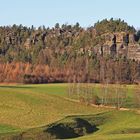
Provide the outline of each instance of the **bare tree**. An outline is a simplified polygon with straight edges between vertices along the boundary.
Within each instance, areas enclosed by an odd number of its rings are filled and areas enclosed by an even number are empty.
[[[134,100],[137,107],[140,108],[140,91],[139,87],[135,87],[134,92]]]

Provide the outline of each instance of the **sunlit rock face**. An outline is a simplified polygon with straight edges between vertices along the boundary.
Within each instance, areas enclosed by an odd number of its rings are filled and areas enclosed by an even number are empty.
[[[123,32],[119,33],[121,32],[118,32],[114,33],[109,33],[102,35],[105,39],[105,43],[101,46],[100,45],[100,49],[98,49],[98,53],[99,53],[104,56],[110,55],[114,57],[115,56],[127,57],[127,58],[131,59],[140,60],[140,46],[136,40],[135,41],[135,36],[134,34],[130,34]]]

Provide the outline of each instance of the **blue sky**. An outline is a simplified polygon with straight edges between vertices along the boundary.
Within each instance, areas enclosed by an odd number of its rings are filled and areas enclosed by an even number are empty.
[[[119,18],[123,19],[131,25],[134,25],[135,28],[140,27],[140,21],[139,17],[140,9],[140,0],[0,0],[0,25],[4,25],[21,24],[29,26],[33,25],[37,27],[43,25],[47,26],[45,27],[51,26],[49,27],[56,25],[54,24],[58,22],[61,24],[66,23],[70,24],[74,24],[77,22],[79,22],[81,26],[86,27],[91,26],[89,25],[94,25],[94,23],[105,18]]]

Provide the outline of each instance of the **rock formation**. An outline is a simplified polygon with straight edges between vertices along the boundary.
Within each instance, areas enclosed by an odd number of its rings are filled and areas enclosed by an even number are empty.
[[[105,34],[103,35],[105,39],[105,43],[101,46],[100,47],[100,48],[98,52],[99,53],[103,56],[110,55],[113,57],[115,56],[126,57],[130,59],[140,60],[140,45],[135,41],[135,37],[134,34],[130,34],[123,32],[119,33],[118,31],[118,33],[110,34],[111,33]]]

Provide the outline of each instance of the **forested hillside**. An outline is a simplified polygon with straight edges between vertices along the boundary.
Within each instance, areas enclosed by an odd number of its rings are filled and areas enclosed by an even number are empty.
[[[124,37],[123,43],[127,44],[130,42],[127,38],[128,34],[134,34],[134,44],[137,44],[139,50],[140,36],[140,31],[136,31],[135,28],[130,26],[125,22],[119,19],[118,20],[110,19],[111,20],[104,19],[106,20],[99,21],[93,26],[86,28],[81,28],[78,22],[74,25],[69,25],[65,24],[61,26],[57,23],[54,28],[47,28],[44,26],[37,28],[33,27],[25,27],[21,25],[16,25],[10,26],[0,27],[0,82],[12,82],[35,83],[60,82],[105,82],[114,83],[118,82],[125,83],[135,83],[139,80],[140,76],[140,64],[139,60],[133,59],[129,59],[126,54],[121,56],[109,54],[105,55],[102,54],[103,48],[106,41],[105,34],[110,33],[108,34],[123,32],[127,34]]]

